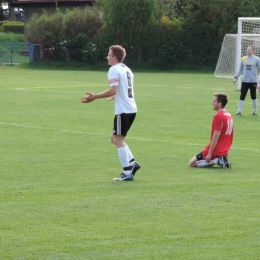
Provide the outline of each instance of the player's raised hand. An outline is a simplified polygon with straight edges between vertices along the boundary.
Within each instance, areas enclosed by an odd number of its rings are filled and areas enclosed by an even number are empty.
[[[81,99],[81,103],[89,103],[95,100],[95,98],[94,94],[90,92],[86,92],[87,95],[88,93],[88,96]]]

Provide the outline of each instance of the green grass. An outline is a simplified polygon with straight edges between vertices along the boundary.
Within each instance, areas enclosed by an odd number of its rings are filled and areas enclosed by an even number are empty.
[[[236,113],[239,94],[229,80],[214,78],[213,73],[168,72],[164,73],[135,72],[135,94],[138,107],[138,114],[126,140],[133,153],[142,166],[133,182],[116,182],[111,180],[120,174],[121,170],[116,149],[110,142],[109,137],[112,129],[114,108],[112,102],[98,100],[90,104],[81,104],[79,99],[85,95],[85,91],[98,92],[108,88],[106,72],[84,71],[33,70],[10,67],[0,69],[0,109],[1,113],[0,126],[1,131],[0,148],[1,157],[0,172],[0,231],[0,259],[169,259],[253,259],[259,259],[260,229],[259,206],[260,193],[258,160],[260,152],[259,137],[260,118],[251,116],[252,108],[249,95],[246,100],[242,118],[234,118],[235,130],[234,142],[229,155],[233,165],[231,169],[221,169],[217,167],[209,169],[193,169],[188,167],[188,161],[208,144],[214,111],[211,106],[213,92],[226,92],[231,98],[226,108],[232,115]]]
[[[25,42],[25,38],[24,34],[9,32],[8,33],[2,32],[0,30],[0,42],[12,42],[16,43]]]

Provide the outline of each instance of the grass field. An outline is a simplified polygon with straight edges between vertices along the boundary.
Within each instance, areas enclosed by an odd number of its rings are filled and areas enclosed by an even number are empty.
[[[126,140],[137,160],[142,165],[133,182],[116,182],[111,180],[122,172],[116,149],[110,142],[109,136],[112,129],[114,108],[113,103],[102,99],[89,104],[81,104],[80,100],[86,91],[98,92],[108,88],[106,72],[79,71],[29,70],[12,67],[0,69],[0,126],[1,132],[0,150],[1,154],[0,175],[0,259],[184,259],[242,259],[260,259],[260,213],[259,209],[260,193],[260,184],[258,159],[260,154],[259,141],[260,116],[252,117],[252,106],[248,94],[241,119],[234,117],[235,131],[234,142],[229,155],[232,165],[231,169],[210,168],[206,169],[188,168],[188,161],[208,144],[214,111],[210,105],[214,92],[225,92],[231,97],[226,109],[235,116],[239,95],[230,80],[214,78],[213,73],[163,72],[135,72],[135,93],[138,110],[137,118]]]

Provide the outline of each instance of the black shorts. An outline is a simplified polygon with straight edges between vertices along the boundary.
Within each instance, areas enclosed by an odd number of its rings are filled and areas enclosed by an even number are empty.
[[[203,155],[201,151],[200,154],[199,152],[196,156],[197,161],[200,161],[206,159],[202,157],[204,156]]]
[[[242,82],[241,90],[240,99],[241,100],[245,100],[245,98],[247,94],[248,90],[250,90],[251,99],[254,100],[256,99],[256,95],[257,83],[250,83]]]
[[[135,118],[136,114],[137,113],[126,114],[125,113],[121,114],[115,115],[114,122],[114,127],[113,129],[114,135],[121,135],[126,136]]]

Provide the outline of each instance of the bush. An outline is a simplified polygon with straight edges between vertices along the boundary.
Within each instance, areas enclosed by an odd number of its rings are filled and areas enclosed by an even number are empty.
[[[1,27],[3,32],[11,32],[23,34],[24,32],[24,24],[23,22],[9,21],[1,21],[2,25]]]
[[[102,22],[101,20],[95,12],[88,7],[87,7],[83,10],[76,8],[72,11],[68,10],[67,11],[64,17],[63,33],[66,40],[70,40],[82,33],[89,37],[91,39],[96,35],[101,28],[102,26]]]
[[[70,60],[74,60],[80,62],[92,64],[97,60],[98,53],[94,42],[92,42],[90,38],[84,34],[80,33],[72,40],[67,43],[67,47],[68,53]]]
[[[156,63],[162,68],[176,68],[180,65],[180,61],[185,63],[188,58],[188,53],[186,48],[182,44],[184,36],[181,30],[181,25],[177,22],[173,23],[164,23],[162,21],[160,25],[159,23],[159,29],[158,54],[156,58]]]
[[[58,61],[63,61],[74,60],[80,62],[94,63],[98,55],[94,44],[93,39],[102,25],[100,18],[92,11],[87,7],[83,10],[77,8],[71,11],[67,10],[66,14],[62,14],[57,7],[56,14],[49,14],[45,13],[40,16],[34,14],[28,24],[27,29],[28,29],[27,40],[30,42],[38,44],[42,44],[44,51],[44,56],[45,60]]]
[[[64,61],[66,60],[66,52],[64,48],[64,42],[65,40],[62,32],[63,26],[63,15],[58,8],[56,13],[52,15],[45,13],[39,17],[38,14],[34,14],[31,19],[28,25],[27,41],[36,44],[42,44],[44,50],[44,54],[45,58],[49,60]]]

